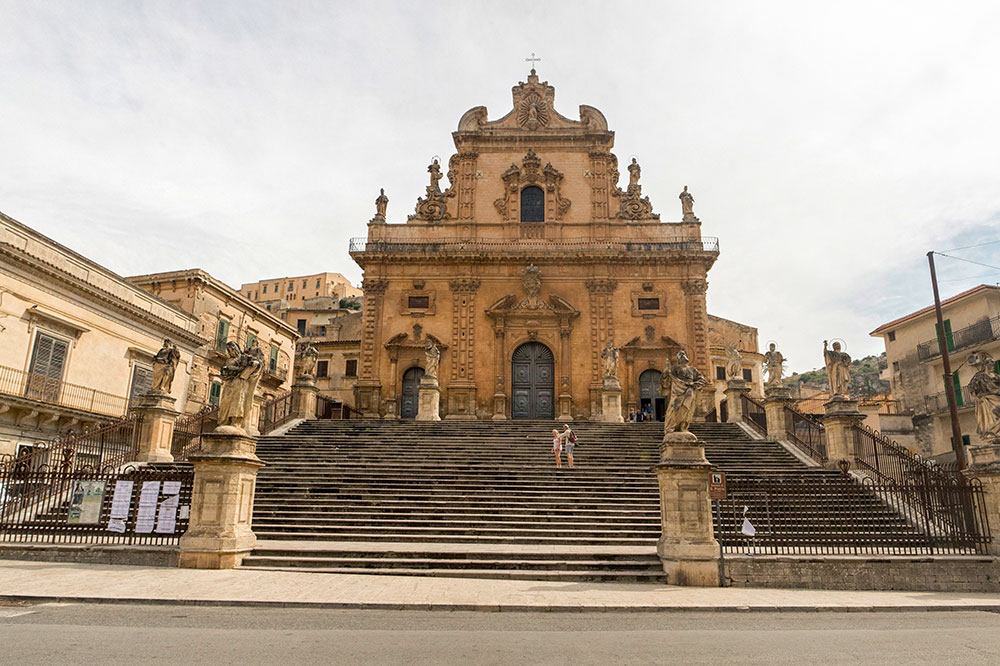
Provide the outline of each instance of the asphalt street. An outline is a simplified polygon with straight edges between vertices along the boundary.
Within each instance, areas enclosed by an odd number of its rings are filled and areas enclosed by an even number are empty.
[[[1000,664],[1000,614],[987,612],[791,613],[664,612],[660,613],[510,613],[403,611],[358,611],[220,607],[66,604],[7,605],[0,606],[0,663],[23,666],[62,664],[209,664],[216,666],[227,664],[544,664],[548,665],[617,664],[751,665],[874,664],[885,665]]]

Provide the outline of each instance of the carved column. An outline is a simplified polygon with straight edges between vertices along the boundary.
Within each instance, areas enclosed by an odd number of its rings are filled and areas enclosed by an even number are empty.
[[[449,282],[452,293],[452,317],[451,374],[447,389],[448,411],[446,419],[475,420],[477,411],[477,400],[475,378],[475,333],[476,297],[481,281],[474,279],[457,279]]]
[[[594,278],[584,281],[589,293],[592,378],[590,386],[591,408],[591,418],[597,420],[602,412],[602,401],[601,392],[603,385],[603,368],[599,354],[609,340],[614,341],[614,321],[611,303],[613,293],[617,286],[617,280],[606,278]]]
[[[710,359],[708,353],[708,319],[706,301],[706,296],[708,285],[706,280],[699,278],[684,280],[681,284],[685,296],[687,315],[689,326],[688,352],[690,363],[706,376],[711,376]],[[702,390],[696,405],[695,418],[701,422],[711,409],[709,405],[714,405],[715,391],[714,383],[710,383]]]
[[[506,388],[505,339],[505,324],[502,318],[494,321],[494,332],[495,336],[494,347],[494,379],[493,412],[492,421],[506,420],[507,402]]]
[[[362,341],[360,353],[361,366],[359,379],[355,388],[355,408],[361,412],[364,418],[380,418],[381,382],[378,374],[378,352],[381,335],[381,324],[384,295],[388,287],[388,280],[366,278],[361,285],[364,295],[364,308],[362,318]]]
[[[458,199],[457,212],[457,220],[474,220],[474,213],[476,186],[476,170],[478,154],[474,152],[464,152],[453,155],[449,162],[449,172],[448,177],[450,183],[457,183],[457,195]]]
[[[572,380],[571,374],[572,362],[570,336],[571,332],[568,319],[560,319],[560,340],[561,344],[560,361],[561,377],[560,377],[559,412],[556,419],[567,422],[572,420],[572,396],[571,392]]]
[[[385,413],[384,418],[389,419],[397,419],[399,415],[398,402],[399,376],[398,378],[398,347],[389,349],[390,370],[389,375],[391,383],[385,405]]]
[[[609,192],[617,184],[617,177],[614,183],[610,183],[609,172],[609,162],[615,158],[610,152],[595,151],[590,153],[591,163],[590,173],[591,193],[592,217],[594,221],[608,220],[609,216]]]

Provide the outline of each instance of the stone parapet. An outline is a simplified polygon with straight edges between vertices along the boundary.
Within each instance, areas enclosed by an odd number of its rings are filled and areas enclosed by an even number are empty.
[[[783,387],[773,387],[766,390],[765,394],[764,405],[767,428],[767,437],[773,441],[787,440],[788,424],[788,417],[786,409],[794,404],[790,390]]]

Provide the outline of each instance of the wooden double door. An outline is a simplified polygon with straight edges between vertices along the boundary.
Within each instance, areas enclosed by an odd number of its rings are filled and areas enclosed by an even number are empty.
[[[554,419],[554,357],[552,351],[544,344],[537,342],[529,342],[519,346],[514,352],[512,359],[512,419]]]

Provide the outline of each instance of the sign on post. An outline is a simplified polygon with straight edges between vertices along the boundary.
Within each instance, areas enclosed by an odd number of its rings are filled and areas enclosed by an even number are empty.
[[[709,498],[712,500],[725,500],[727,495],[725,477],[725,473],[721,472],[711,472],[709,482]]]

